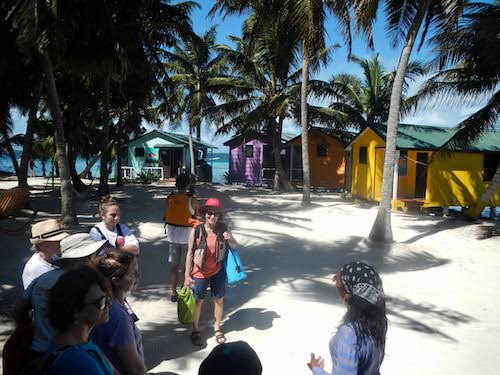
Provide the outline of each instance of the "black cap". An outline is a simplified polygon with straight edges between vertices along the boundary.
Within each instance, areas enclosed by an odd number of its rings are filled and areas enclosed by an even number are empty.
[[[262,365],[255,351],[251,348],[249,344],[243,341],[238,341],[236,342],[226,343],[216,346],[212,351],[205,359],[200,366],[198,375],[262,375]]]

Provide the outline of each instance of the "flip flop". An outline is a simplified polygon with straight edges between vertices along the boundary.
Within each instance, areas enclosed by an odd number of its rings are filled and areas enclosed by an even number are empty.
[[[215,337],[217,344],[222,344],[226,342],[226,338],[224,334],[221,330],[217,330],[213,333],[215,333]]]
[[[193,345],[198,346],[202,346],[203,344],[203,342],[200,331],[193,331],[191,334],[191,340],[193,344]]]

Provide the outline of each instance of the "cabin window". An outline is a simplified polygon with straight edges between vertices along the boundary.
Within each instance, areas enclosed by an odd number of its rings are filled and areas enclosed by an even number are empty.
[[[367,147],[360,147],[359,150],[359,164],[367,164]]]
[[[144,157],[145,155],[145,151],[143,147],[136,147],[135,150],[135,157]]]
[[[317,144],[317,156],[320,157],[327,157],[328,155],[328,145],[326,144]]]
[[[483,181],[491,181],[500,163],[500,155],[496,154],[484,154],[483,165]]]
[[[404,150],[400,151],[400,156],[398,162],[398,175],[401,176],[407,176],[408,164],[408,151]]]
[[[253,158],[253,145],[245,145],[245,156],[249,158]]]

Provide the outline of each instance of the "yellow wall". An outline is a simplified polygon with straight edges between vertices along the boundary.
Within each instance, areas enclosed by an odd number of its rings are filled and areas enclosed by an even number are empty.
[[[361,134],[352,146],[352,188],[351,188],[353,196],[370,200],[374,200],[376,188],[375,185],[375,161],[376,147],[385,147],[385,142],[369,128],[367,128],[362,135]],[[359,164],[359,147],[367,147],[367,164]],[[383,158],[382,160],[382,168],[383,166]]]
[[[428,187],[425,200],[430,202],[425,205],[432,206],[448,206],[452,205],[463,206],[468,206],[478,200],[487,187],[488,183],[483,182],[483,153],[471,153],[462,152],[455,153],[448,159],[435,158],[432,162],[428,172]],[[498,189],[493,197],[493,205],[500,206],[500,189]]]
[[[437,158],[432,160],[432,152],[427,152],[430,163],[427,171],[426,206],[468,206],[477,201],[488,185],[483,182],[483,153],[469,153],[463,152],[455,153],[449,158],[445,159]],[[380,197],[383,172],[384,152],[385,142],[369,128],[363,134],[358,137],[352,147],[352,192],[353,196],[370,200],[380,201]],[[398,198],[413,198],[415,194],[415,188],[417,152],[425,152],[427,151],[409,150],[406,176],[398,176]],[[367,146],[367,164],[359,165],[359,147]],[[500,206],[500,187],[493,197],[493,206]]]
[[[344,144],[336,138],[325,134],[322,132],[314,129],[309,132],[309,156],[311,179],[311,186],[331,188],[332,189],[339,189],[344,187],[345,160],[344,157]],[[327,157],[322,157],[317,156],[317,144],[328,144]],[[294,145],[301,146],[301,139],[300,137],[292,142]]]

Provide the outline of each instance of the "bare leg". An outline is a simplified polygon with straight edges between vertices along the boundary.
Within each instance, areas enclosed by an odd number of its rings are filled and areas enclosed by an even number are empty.
[[[200,300],[196,302],[195,308],[195,312],[193,324],[193,331],[199,331],[199,322],[201,314],[202,307],[204,300]]]
[[[173,295],[177,294],[176,290],[177,286],[178,276],[178,265],[173,265],[171,266],[170,279],[172,293]]]
[[[222,298],[218,298],[220,299],[214,299],[214,331],[216,331],[220,330],[220,325],[222,320],[223,312],[224,299]]]

